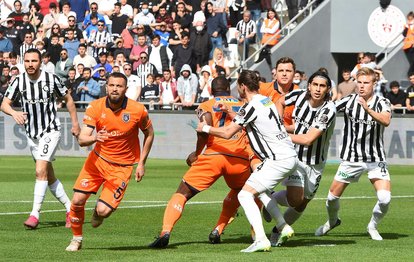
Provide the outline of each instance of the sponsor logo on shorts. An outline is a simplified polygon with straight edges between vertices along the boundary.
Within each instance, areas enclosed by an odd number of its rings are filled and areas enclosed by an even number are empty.
[[[347,178],[352,177],[350,175],[342,171],[340,171],[338,172],[338,176],[339,176],[343,178]]]
[[[45,139],[44,139],[46,143],[50,143],[51,142],[51,138],[49,137],[45,137]]]
[[[80,221],[81,220],[77,217],[71,217],[70,220],[72,223],[79,223]]]
[[[82,179],[80,182],[81,186],[85,188],[88,187],[89,183],[90,182],[86,179]]]
[[[288,178],[288,180],[301,180],[301,177],[298,175],[290,175]]]

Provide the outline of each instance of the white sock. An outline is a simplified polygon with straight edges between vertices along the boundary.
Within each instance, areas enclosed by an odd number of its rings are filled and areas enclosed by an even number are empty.
[[[282,190],[282,191],[275,192],[272,194],[272,198],[276,200],[278,204],[284,206],[288,207],[290,206],[287,200],[287,192],[286,190]]]
[[[250,224],[253,228],[255,232],[256,238],[256,240],[260,240],[267,239],[262,222],[262,219],[260,211],[254,200],[254,195],[248,191],[242,190],[238,193],[238,198],[240,203],[244,210],[246,216]]]
[[[66,212],[69,212],[71,203],[63,187],[63,184],[57,179],[53,184],[49,185],[49,188],[52,194],[65,206],[66,210]]]
[[[328,211],[329,222],[331,226],[334,225],[337,221],[338,217],[338,213],[340,206],[339,201],[339,197],[335,196],[329,192],[328,195],[326,203],[327,213]]]
[[[45,197],[46,192],[48,185],[48,181],[38,180],[36,180],[34,188],[34,195],[33,206],[32,210],[30,214],[31,216],[35,216],[38,220],[39,219],[41,207]]]
[[[284,218],[287,224],[292,225],[299,219],[303,212],[299,212],[294,209],[295,208],[290,207],[285,211],[284,216]]]
[[[373,228],[377,228],[377,224],[380,222],[387,212],[389,207],[389,204],[391,199],[391,195],[390,191],[382,190],[378,190],[377,193],[378,200],[372,211],[373,213],[370,221],[368,227]]]
[[[262,193],[258,196],[261,201],[268,212],[276,221],[277,223],[277,225],[276,225],[278,229],[283,228],[283,227],[286,223],[280,210],[275,199],[271,198],[266,192]]]

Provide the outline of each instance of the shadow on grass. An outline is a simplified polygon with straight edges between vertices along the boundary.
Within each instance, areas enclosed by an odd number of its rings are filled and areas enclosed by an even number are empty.
[[[64,221],[49,221],[45,222],[40,222],[38,228],[37,226],[36,230],[43,229],[58,227],[65,227],[66,222]]]
[[[365,238],[369,238],[369,237],[368,233],[364,232],[365,233],[351,233],[335,234],[331,234],[327,236],[336,237],[352,237]],[[380,233],[384,240],[390,239],[391,240],[392,240],[409,237],[408,236],[410,235],[395,233],[381,233],[380,231]]]

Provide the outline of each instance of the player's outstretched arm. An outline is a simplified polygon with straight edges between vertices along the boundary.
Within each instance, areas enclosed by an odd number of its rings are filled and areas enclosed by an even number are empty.
[[[207,124],[205,117],[203,115],[203,121],[200,122],[197,127],[196,131],[199,132],[203,132],[208,134],[226,139],[229,139],[243,128],[243,127],[233,122],[232,122],[228,125],[221,127],[213,127]]]
[[[64,96],[64,101],[65,99],[66,106],[71,118],[72,126],[71,131],[73,136],[78,137],[80,133],[80,128],[78,120],[77,115],[76,107],[72,98],[70,94],[69,93]]]
[[[11,103],[12,105],[12,100],[6,97],[4,97],[4,99],[1,105],[1,109],[4,113],[13,117],[17,124],[22,125],[27,121],[27,113],[25,112],[17,111],[12,108]]]
[[[135,172],[135,178],[137,182],[140,182],[145,174],[145,165],[146,161],[151,149],[154,139],[154,132],[152,124],[146,129],[142,131],[144,135],[143,148],[141,153],[139,162]]]

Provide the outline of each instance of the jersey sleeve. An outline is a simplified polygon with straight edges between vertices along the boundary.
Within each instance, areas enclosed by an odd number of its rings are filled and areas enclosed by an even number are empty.
[[[66,95],[68,93],[68,89],[62,83],[60,79],[60,78],[55,75],[53,75],[53,83],[54,91],[58,97],[62,97]]]
[[[324,131],[328,129],[331,124],[335,121],[336,113],[336,108],[333,102],[328,102],[324,107],[320,109],[320,110],[316,116],[314,121],[313,121],[311,126],[322,131]]]
[[[255,108],[253,107],[251,103],[246,103],[248,104],[243,105],[237,113],[233,121],[234,122],[239,125],[244,127],[248,125],[250,122],[254,121],[257,117]]]
[[[353,94],[350,95],[345,97],[335,102],[336,110],[337,112],[344,111],[347,103],[352,97],[353,96],[355,95]]]
[[[285,99],[285,105],[287,106],[294,105],[296,102],[299,96],[305,92],[305,90],[296,89],[290,92],[291,93],[286,94]]]
[[[86,109],[85,114],[84,112],[83,123],[86,125],[95,128],[98,119],[97,114],[97,104],[95,103],[90,103]]]
[[[20,92],[19,88],[19,84],[20,78],[18,77],[16,77],[12,83],[11,83],[6,91],[4,96],[8,98],[13,101],[15,100]]]
[[[387,112],[391,113],[391,104],[389,100],[385,98],[382,98],[378,103],[378,111],[381,112]]]
[[[141,130],[145,130],[149,128],[152,124],[152,122],[149,118],[148,112],[146,108],[142,105],[141,114],[141,116],[139,122],[139,127]]]

